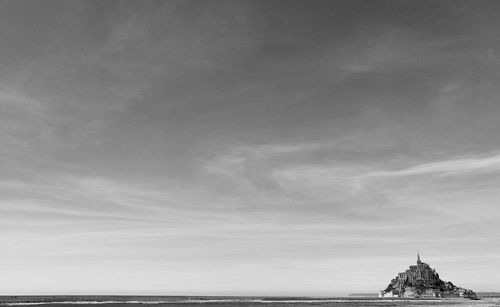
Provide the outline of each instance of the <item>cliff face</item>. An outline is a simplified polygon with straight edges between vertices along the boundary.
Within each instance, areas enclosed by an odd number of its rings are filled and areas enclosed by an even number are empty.
[[[420,257],[418,255],[417,264],[410,266],[409,269],[404,272],[399,273],[390,283],[385,290],[380,291],[380,297],[419,297],[423,296],[440,297],[459,297],[472,299],[476,299],[477,295],[471,290],[455,286],[453,283],[444,281],[439,278],[439,274],[427,264],[420,261]]]

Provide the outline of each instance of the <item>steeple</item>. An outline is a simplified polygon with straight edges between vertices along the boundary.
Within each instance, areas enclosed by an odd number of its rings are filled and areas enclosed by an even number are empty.
[[[417,249],[417,265],[420,264],[421,264],[420,255],[419,257],[419,252]]]

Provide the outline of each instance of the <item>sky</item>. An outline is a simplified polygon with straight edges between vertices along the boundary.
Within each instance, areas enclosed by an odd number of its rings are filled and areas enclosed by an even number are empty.
[[[496,1],[275,0],[139,1],[47,1],[1,0],[0,5],[0,294],[338,295],[353,292],[375,292],[385,288],[392,278],[416,261],[416,251],[446,280],[476,291],[500,291],[500,85],[500,2]]]

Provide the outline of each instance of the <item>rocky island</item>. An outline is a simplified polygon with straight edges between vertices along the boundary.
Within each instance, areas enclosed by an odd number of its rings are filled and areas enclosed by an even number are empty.
[[[401,272],[392,280],[385,290],[381,290],[379,294],[380,297],[441,297],[477,299],[477,295],[474,291],[455,286],[452,282],[440,280],[439,274],[426,263],[422,262],[420,259],[419,253],[417,251],[417,265],[411,265],[405,272]]]

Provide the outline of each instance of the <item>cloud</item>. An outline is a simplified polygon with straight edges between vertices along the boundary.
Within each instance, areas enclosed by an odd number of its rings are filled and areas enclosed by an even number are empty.
[[[282,208],[288,208],[290,213],[308,210],[313,206],[316,213],[334,214],[347,220],[362,220],[368,217],[374,222],[385,223],[390,215],[401,217],[407,214],[422,216],[429,215],[425,222],[432,224],[444,216],[461,221],[468,219],[459,214],[474,202],[480,210],[470,214],[468,218],[472,220],[486,217],[490,209],[490,203],[496,196],[486,197],[497,183],[494,178],[486,177],[500,170],[500,155],[486,155],[470,154],[464,157],[416,164],[414,158],[408,157],[394,161],[386,160],[378,162],[337,158],[321,161],[313,158],[326,147],[312,144],[298,143],[285,145],[279,144],[251,147],[237,146],[214,158],[206,164],[205,172],[225,178],[230,187],[236,187],[236,191],[246,191],[244,199],[239,199],[244,203],[250,203],[257,200]],[[483,176],[480,189],[475,176]]]
[[[75,229],[85,228],[96,223],[108,222],[120,228],[129,227],[129,223],[144,224],[169,223],[173,226],[182,223],[190,223],[207,213],[206,200],[210,199],[203,190],[192,187],[180,187],[173,184],[148,184],[144,182],[129,183],[109,178],[85,176],[45,175],[21,181],[8,180],[0,181],[0,188],[2,195],[0,209],[4,218],[13,229],[20,230],[34,222],[48,225],[52,223],[65,224],[80,223]],[[46,217],[45,221],[39,219],[40,215]],[[198,208],[196,215],[192,212],[194,208]]]
[[[31,143],[36,140],[43,139],[48,140],[51,131],[51,127],[47,119],[47,107],[39,101],[16,92],[0,91],[0,139],[3,143],[0,151],[8,151],[24,149],[28,149],[33,146]]]
[[[471,175],[500,171],[500,155],[494,155],[483,157],[454,159],[420,164],[403,169],[390,171],[377,171],[360,176],[365,178],[374,177],[399,177],[425,175],[438,175],[442,176],[457,175]]]

